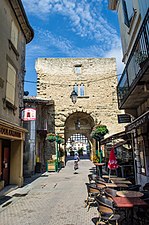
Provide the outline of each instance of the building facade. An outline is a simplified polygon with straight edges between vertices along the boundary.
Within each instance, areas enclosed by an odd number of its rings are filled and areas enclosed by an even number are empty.
[[[24,96],[24,112],[22,116],[23,123],[23,127],[28,130],[28,133],[26,133],[23,162],[24,162],[23,167],[23,171],[24,177],[27,177],[32,175],[36,172],[41,172],[46,170],[46,139],[47,135],[48,119],[49,115],[48,114],[50,108],[53,108],[53,102],[51,99],[50,101],[46,99],[34,97]],[[31,118],[30,115],[30,111],[31,113],[33,109],[35,112],[35,116]]]
[[[24,85],[25,67],[25,50],[26,44],[32,40],[33,36],[33,31],[27,19],[21,0],[0,0],[0,29],[1,33],[0,38],[1,49],[0,54],[0,179],[1,187],[8,184],[16,184],[20,187],[23,183],[23,147],[25,138],[25,134],[26,130],[21,126],[20,114],[20,110],[23,106]]]
[[[54,103],[53,109],[49,113],[49,119],[48,132],[60,134],[65,140],[65,145],[71,136],[80,134],[85,136],[88,140],[91,146],[92,153],[91,156],[92,158],[95,151],[95,144],[90,135],[93,127],[101,121],[101,124],[105,124],[109,130],[109,135],[119,132],[123,130],[123,125],[119,124],[118,123],[117,115],[123,113],[123,111],[118,110],[116,88],[117,84],[116,69],[116,63],[114,58],[107,59],[101,58],[45,58],[36,60],[36,70],[38,78],[37,81],[37,96],[40,98],[52,99]],[[76,103],[73,103],[70,97],[73,90],[78,94]],[[50,152],[50,147],[48,147]]]
[[[149,182],[149,110],[148,112],[149,106],[149,0],[109,0],[109,8],[113,10],[117,10],[120,28],[122,45],[123,53],[123,61],[126,65],[120,80],[117,87],[118,95],[118,101],[119,109],[124,109],[126,113],[131,115],[132,121],[129,125],[126,126],[126,132],[133,134],[134,150],[134,161],[136,178],[136,182],[143,185],[147,182]]]

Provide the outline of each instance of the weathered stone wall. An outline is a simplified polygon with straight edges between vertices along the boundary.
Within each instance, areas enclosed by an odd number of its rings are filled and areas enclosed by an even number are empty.
[[[75,112],[86,112],[94,119],[95,123],[101,121],[101,123],[107,125],[109,132],[108,136],[118,132],[124,130],[124,125],[118,123],[117,119],[117,115],[124,112],[118,110],[117,98],[116,89],[117,84],[116,69],[116,63],[114,58],[45,58],[41,59],[41,58],[36,61],[36,69],[38,77],[37,92],[37,96],[43,98],[41,97],[54,100],[55,103],[53,112],[50,112],[50,116],[55,116],[55,132],[63,134],[64,130],[65,122],[69,115]],[[85,96],[81,97],[78,97],[77,101],[74,105],[70,99],[70,95],[76,82],[79,86],[83,82],[85,89]],[[75,73],[75,66],[81,66],[81,73]]]
[[[13,123],[20,125],[19,112],[20,108],[18,108],[23,106],[24,84],[23,79],[24,81],[25,71],[25,53],[26,41],[24,35],[20,26],[18,22],[15,14],[13,11],[9,2],[4,0],[0,0],[0,28],[1,32],[0,39],[1,46],[0,57],[0,118]],[[16,88],[15,97],[15,105],[12,107],[7,107],[6,102],[6,93],[7,75],[8,63],[9,63],[15,68],[17,72],[16,79],[16,83],[15,90]],[[19,33],[18,38],[18,43],[17,48],[14,52],[11,42],[9,44],[9,40],[11,40],[11,31],[12,21],[16,21],[15,22],[18,28]]]

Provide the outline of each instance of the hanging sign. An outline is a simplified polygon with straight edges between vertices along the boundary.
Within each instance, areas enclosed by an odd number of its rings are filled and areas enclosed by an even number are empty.
[[[118,123],[130,123],[131,122],[131,118],[130,115],[126,114],[119,114],[118,117]]]
[[[29,121],[36,120],[36,109],[32,108],[24,108],[26,109],[22,110],[22,116],[21,117],[23,121]]]

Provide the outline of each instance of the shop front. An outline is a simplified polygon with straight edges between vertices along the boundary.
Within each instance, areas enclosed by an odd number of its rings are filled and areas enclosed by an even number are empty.
[[[28,131],[21,127],[11,123],[9,123],[3,120],[0,120],[0,190],[5,186],[12,184],[18,185],[20,188],[23,184],[23,149],[25,137],[25,132],[27,132]]]
[[[131,139],[131,135],[126,133],[125,131],[122,132],[114,134],[103,140],[102,139],[102,143],[101,143],[104,149],[105,155],[105,159],[106,165],[108,164],[111,149],[114,148],[114,151],[118,164],[117,172],[118,176],[122,177],[126,177],[130,179],[134,182],[135,177],[134,176],[134,171],[133,154],[132,143]]]
[[[136,177],[137,183],[144,185],[145,183],[149,182],[149,111],[147,111],[129,124],[129,125],[126,126],[126,132],[129,133],[133,134],[134,140],[133,138],[134,146],[134,152],[135,158],[134,156],[135,167]]]

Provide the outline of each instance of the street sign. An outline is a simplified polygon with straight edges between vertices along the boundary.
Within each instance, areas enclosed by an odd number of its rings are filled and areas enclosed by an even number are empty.
[[[21,119],[24,121],[29,121],[36,120],[36,109],[32,108],[24,108],[26,109],[22,110],[22,114]]]
[[[131,118],[130,115],[126,114],[122,114],[118,115],[118,123],[130,123],[131,122]]]

